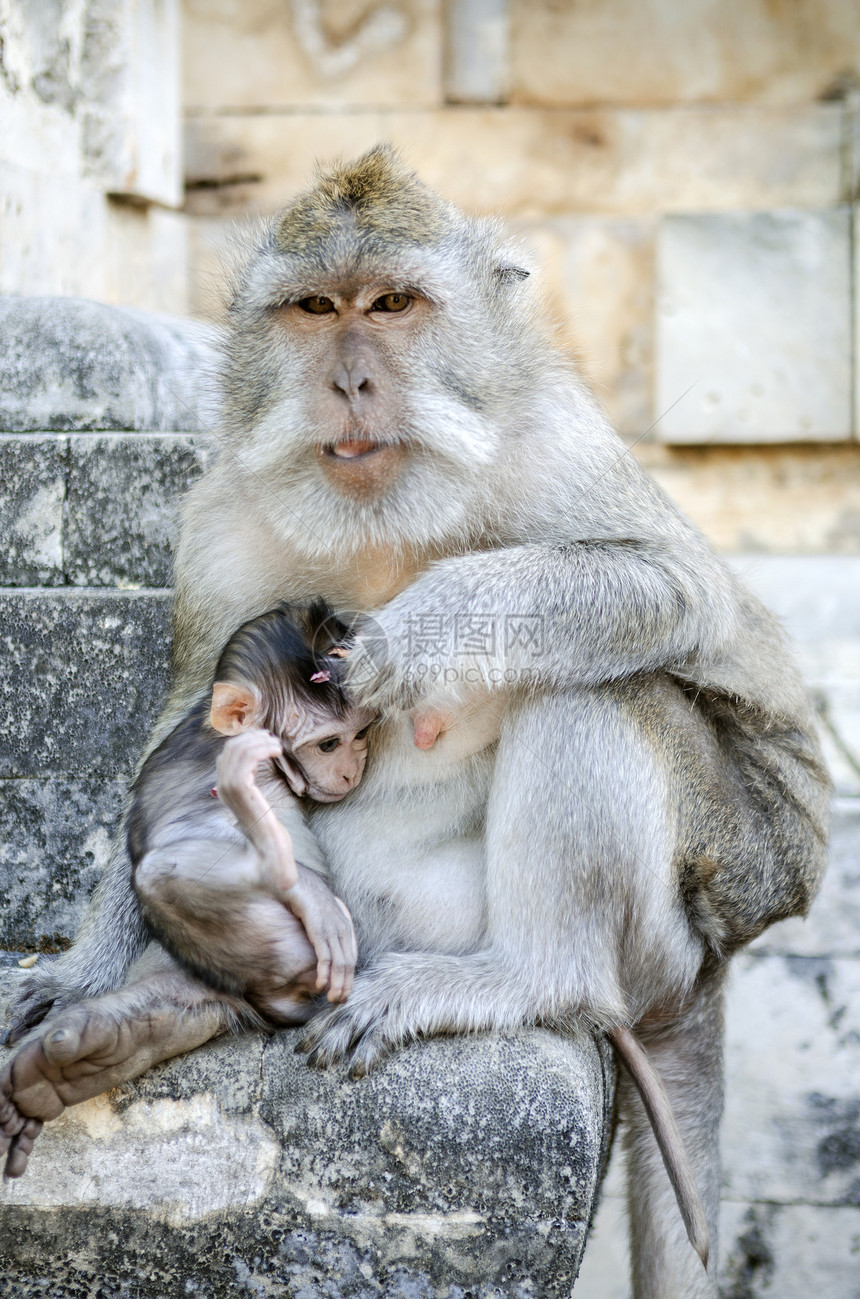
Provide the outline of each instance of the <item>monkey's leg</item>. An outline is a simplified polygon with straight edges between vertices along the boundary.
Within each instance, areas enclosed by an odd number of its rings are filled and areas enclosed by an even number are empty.
[[[670,741],[684,749],[681,758],[704,780],[713,742],[678,690],[665,678],[640,680],[528,699],[506,717],[499,745],[486,830],[488,946],[464,956],[425,953],[385,954],[359,976],[348,1004],[313,1021],[306,1039],[316,1062],[324,1064],[350,1053],[354,1072],[361,1073],[393,1045],[422,1033],[508,1028],[522,1022],[563,1020],[575,1011],[599,1025],[636,1024],[657,1007],[678,1008],[688,1003],[704,956],[703,944],[690,925],[678,878],[684,790],[666,753]],[[665,1253],[677,1251],[676,1275],[685,1277],[681,1289],[654,1292],[664,1299],[710,1294],[710,1282],[689,1242],[659,1154],[660,1193],[665,1186]],[[699,1116],[711,1135],[691,1151],[696,1181],[710,1187],[715,1175],[716,1110]],[[680,1097],[690,1081],[695,1111],[703,1079],[685,1077],[676,1071],[671,1095]],[[705,1200],[712,1239],[716,1239],[715,1196]],[[719,1095],[719,1047],[707,1093]],[[646,1288],[636,1299],[654,1299]]]
[[[637,1032],[665,1084],[685,1148],[696,1172],[696,1180],[709,1223],[711,1252],[707,1275],[689,1245],[655,1140],[639,1096],[626,1074],[619,1080],[623,1138],[627,1159],[627,1189],[631,1234],[631,1268],[634,1299],[709,1299],[716,1294],[717,1236],[720,1178],[718,1130],[723,1106],[722,1048],[723,1030],[722,997],[724,966],[704,976],[689,1007],[670,1024],[640,1024]]]
[[[281,1024],[305,1023],[311,1012],[310,1000],[319,992],[316,982],[317,956],[300,921],[270,893],[260,871],[257,857],[252,847],[221,840],[191,839],[149,852],[138,865],[134,881],[153,931],[184,967],[216,989],[245,998],[265,1015]],[[329,895],[325,884],[301,866],[302,880]],[[339,948],[334,963],[339,970],[342,959]]]
[[[18,1177],[25,1169],[29,1151],[19,1138],[32,1128],[25,1120],[46,1121],[57,1117],[66,1109],[140,1075],[154,1064],[190,1050],[238,1025],[242,1016],[241,1004],[189,977],[154,943],[132,969],[132,980],[119,991],[68,1007],[54,1015],[19,1046],[0,1074],[0,1152],[9,1147],[7,1174]]]

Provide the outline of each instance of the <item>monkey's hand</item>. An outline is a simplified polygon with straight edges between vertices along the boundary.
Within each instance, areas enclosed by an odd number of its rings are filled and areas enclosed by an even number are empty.
[[[278,738],[261,728],[251,728],[227,741],[217,761],[217,795],[233,814],[256,852],[261,883],[280,899],[299,881],[290,834],[278,819],[257,782],[257,772],[261,765],[282,754],[283,744]]]
[[[444,711],[486,696],[493,683],[502,683],[504,675],[482,647],[487,637],[498,639],[494,621],[487,616],[459,615],[441,601],[435,585],[428,585],[429,575],[423,576],[385,606],[358,623],[356,640],[346,661],[345,687],[358,705],[372,708],[384,715],[430,705]]]
[[[43,967],[30,971],[14,991],[7,1010],[8,1020],[6,1029],[0,1035],[0,1043],[9,1046],[17,1044],[29,1030],[43,1021],[52,1011],[61,1009],[93,995],[83,983],[75,983],[64,977],[64,966],[62,958]]]
[[[349,1003],[324,1010],[310,1022],[298,1049],[309,1053],[309,1064],[323,1069],[345,1060],[351,1077],[360,1079],[395,1049],[426,1034],[465,1033],[489,1029],[504,1031],[532,1022],[541,1014],[528,978],[512,963],[487,950],[465,955],[411,952],[383,954],[357,976]]]
[[[342,901],[333,894],[323,880],[309,868],[298,865],[298,882],[284,893],[283,900],[291,912],[301,921],[317,957],[317,988],[321,991],[327,988],[327,997],[330,1002],[337,1003],[345,1002],[351,992],[357,956],[357,946],[350,913]]]

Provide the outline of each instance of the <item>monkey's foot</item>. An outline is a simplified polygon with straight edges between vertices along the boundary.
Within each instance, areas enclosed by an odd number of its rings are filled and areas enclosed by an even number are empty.
[[[140,1075],[156,1063],[197,1046],[228,1027],[217,1006],[180,1007],[169,997],[160,998],[154,988],[149,1003],[141,1009],[139,994],[136,1007],[123,1014],[122,993],[77,1004],[53,1016],[38,1035],[21,1046],[0,1073],[0,1155],[8,1149],[5,1176],[18,1177],[24,1172],[32,1145],[44,1122],[58,1117],[67,1107],[84,1101]]]
[[[347,1006],[338,1006],[323,1012],[312,1020],[297,1050],[308,1054],[308,1065],[322,1070],[346,1060],[350,1077],[356,1079],[363,1077],[390,1053],[395,1043],[381,1024],[361,1025]]]

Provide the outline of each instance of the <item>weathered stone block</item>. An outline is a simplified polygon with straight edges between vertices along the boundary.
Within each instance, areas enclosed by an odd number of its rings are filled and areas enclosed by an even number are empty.
[[[2,467],[0,478],[0,526],[4,539],[0,560],[0,585],[58,585],[63,583],[62,525],[67,443],[63,437],[35,437],[23,438],[0,435],[0,460]]]
[[[188,226],[185,214],[151,205],[146,207],[128,203],[105,202],[104,235],[99,253],[100,271],[104,278],[104,291],[96,293],[77,276],[75,285],[68,292],[83,294],[106,302],[151,312],[185,316],[189,314],[189,279]],[[34,293],[33,285],[26,285],[25,292]]]
[[[80,85],[76,88],[80,109],[83,171],[97,180],[106,192],[132,196],[178,208],[182,200],[180,133],[181,99],[179,55],[179,0],[100,0],[84,9],[80,62]]]
[[[598,4],[561,3],[557,0],[511,0],[512,96],[523,102],[557,105],[614,103],[629,104],[747,100],[789,104],[817,99],[828,93],[860,59],[860,36],[851,6],[840,0],[794,0],[788,5],[774,6],[766,0],[746,0],[742,5],[728,6],[716,0],[692,0],[667,6],[658,0],[603,0]]]
[[[122,304],[155,312],[185,313],[188,309],[187,256],[187,223],[184,215],[158,207],[112,202],[92,181],[48,167],[44,171],[0,161],[0,221],[4,233],[0,248],[0,293],[35,295],[85,295],[100,302]],[[4,117],[4,135],[15,130]],[[36,146],[30,157],[45,157]]]
[[[74,585],[167,586],[171,580],[171,551],[176,535],[178,505],[180,497],[207,466],[209,447],[204,438],[179,435],[71,435],[70,439],[68,481],[64,513],[64,563],[68,581]]]
[[[855,556],[860,554],[860,445],[849,443],[824,445],[673,447],[640,441],[633,453],[718,549],[743,554],[772,554],[784,556]]]
[[[181,202],[178,0],[82,0],[54,0],[48,9],[31,3],[12,3],[4,11],[4,53],[0,92],[4,128],[0,157],[24,166],[37,165],[46,176],[62,171],[67,182],[86,173],[104,190],[171,205]]]
[[[155,718],[166,679],[169,638],[170,592],[8,591],[0,593],[0,778],[87,774],[111,776],[131,771]]]
[[[745,582],[781,619],[793,643],[802,672],[810,686],[820,719],[820,733],[826,758],[839,795],[860,796],[860,600],[860,558],[847,556],[756,556],[732,561]]]
[[[115,429],[202,430],[201,407],[211,399],[208,375],[213,362],[210,331],[192,322],[150,316],[128,309],[108,307],[82,299],[26,298],[0,297],[0,334],[5,342],[0,356],[0,431]]]
[[[333,1299],[452,1299],[570,1295],[605,1153],[614,1074],[606,1049],[582,1032],[566,1039],[538,1029],[506,1035],[427,1040],[397,1053],[370,1078],[351,1084],[340,1071],[312,1072],[294,1052],[295,1032],[222,1041],[155,1069],[138,1081],[74,1109],[45,1129],[26,1175],[4,1192],[0,1274],[16,1287],[16,1299],[36,1299],[49,1283],[52,1297],[69,1299],[97,1279],[103,1299],[172,1299],[195,1293],[210,1299],[267,1292]]]
[[[4,470],[0,484],[0,526],[8,542],[0,558],[0,585],[74,585],[167,586],[171,579],[171,548],[175,539],[179,499],[208,464],[212,443],[203,435],[161,434],[0,435],[0,461]]]
[[[509,71],[510,41],[508,0],[459,0],[446,6],[445,95],[449,101],[465,103],[494,103],[503,101],[507,97],[510,77]]]
[[[191,116],[185,124],[189,211],[201,215],[240,215],[250,205],[273,212],[306,186],[319,160],[354,156],[384,138],[393,141],[418,168],[427,183],[472,213],[540,218],[590,213],[608,216],[652,215],[663,212],[714,212],[782,207],[823,207],[843,201],[842,116],[839,105],[818,104],[790,109],[684,108],[673,111],[612,109],[544,111],[515,108],[402,112],[219,114],[212,112]]]
[[[860,1071],[860,963],[854,959],[768,956],[743,952],[733,963],[727,1009],[727,1101],[723,1127],[724,1195],[733,1200],[860,1205],[860,1101],[857,1096],[857,1078]]]
[[[620,433],[636,436],[644,432],[651,422],[653,345],[655,221],[646,219],[605,219],[594,217],[572,217],[510,225],[531,255],[530,266],[538,267],[550,315],[560,324],[558,339],[574,357],[580,371]]]
[[[289,5],[273,5],[266,0],[224,0],[215,7],[206,0],[191,0],[183,5],[184,102],[191,109],[264,109],[302,105],[409,105],[441,102],[442,38],[438,0],[390,0],[385,5],[322,4],[317,0],[295,0]]]
[[[860,1244],[860,1212],[853,1206],[835,1207],[810,1204],[782,1205],[724,1202],[721,1225],[724,1264],[722,1270],[724,1295],[729,1299],[806,1299],[817,1294],[830,1299],[857,1299],[857,1257]]]
[[[750,556],[733,558],[732,565],[742,579],[781,619],[794,645],[803,674],[814,684],[849,682],[860,679],[860,601],[857,597],[860,586],[860,556],[801,556]]]
[[[658,237],[658,294],[656,395],[657,437],[670,442],[832,441],[851,437],[853,423],[850,218],[848,208],[826,211],[666,217]]]
[[[108,860],[111,843],[119,822],[127,783],[126,779],[99,778],[87,779],[0,780],[0,947],[28,950],[52,950],[69,945],[84,917],[88,900]]]

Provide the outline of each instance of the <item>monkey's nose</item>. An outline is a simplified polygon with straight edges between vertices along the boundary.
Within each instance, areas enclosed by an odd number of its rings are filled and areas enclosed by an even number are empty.
[[[335,389],[341,392],[350,400],[354,400],[361,395],[365,395],[371,390],[371,382],[367,367],[357,360],[353,363],[343,363],[337,366],[332,377],[332,384]]]

